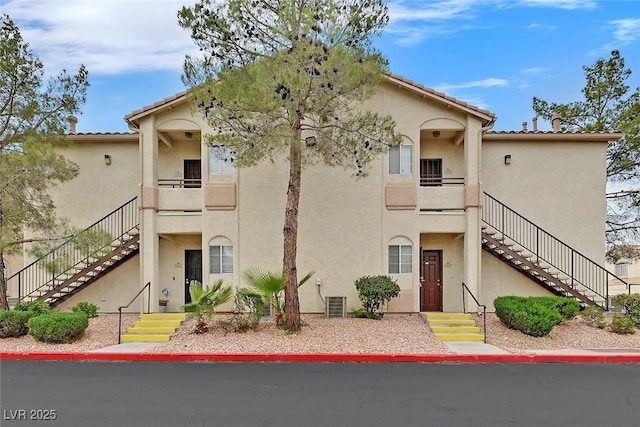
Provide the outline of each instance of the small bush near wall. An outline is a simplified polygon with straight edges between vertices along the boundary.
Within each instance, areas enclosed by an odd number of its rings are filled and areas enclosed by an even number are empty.
[[[550,308],[548,303],[536,301],[536,297],[531,297],[503,296],[495,299],[494,304],[496,315],[507,328],[518,330],[528,335],[536,337],[540,337],[548,335],[554,326],[562,322],[562,317],[557,309]]]
[[[28,323],[29,330],[29,334],[39,341],[51,343],[67,343],[73,341],[83,334],[88,326],[88,318],[86,314],[82,312],[74,313],[64,313],[56,312],[31,318]]]
[[[593,306],[589,306],[582,311],[581,314],[584,320],[591,326],[595,326],[601,329],[606,328],[607,324],[605,317],[604,311],[601,307]]]
[[[610,327],[612,332],[619,334],[635,334],[635,325],[633,321],[629,318],[625,316],[615,316],[612,320]]]
[[[75,306],[71,308],[71,311],[75,313],[82,312],[86,314],[90,318],[94,318],[98,316],[97,312],[99,307],[94,304],[87,302],[78,302]]]
[[[34,300],[32,301],[22,302],[18,303],[14,306],[14,310],[21,311],[29,311],[33,312],[37,315],[47,314],[52,311],[48,303],[38,300]]]
[[[640,294],[618,294],[614,300],[615,304],[623,307],[627,315],[635,325],[640,325]]]
[[[400,291],[400,287],[395,280],[388,276],[380,275],[376,276],[364,276],[356,280],[355,284],[359,297],[366,312],[368,318],[375,319],[381,319],[383,314],[379,311],[381,305],[398,296]]]
[[[0,338],[15,337],[15,338],[23,336],[27,334],[29,330],[28,325],[29,318],[36,316],[36,313],[30,311],[2,310],[0,313]]]

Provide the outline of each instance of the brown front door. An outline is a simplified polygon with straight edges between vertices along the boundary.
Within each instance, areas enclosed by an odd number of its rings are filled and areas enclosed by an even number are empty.
[[[421,303],[421,311],[442,311],[442,251],[427,250],[423,250],[422,254],[421,271],[422,288]]]

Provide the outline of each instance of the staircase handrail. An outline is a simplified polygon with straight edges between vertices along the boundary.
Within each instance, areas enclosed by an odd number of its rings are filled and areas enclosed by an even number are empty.
[[[68,239],[48,252],[40,258],[34,261],[7,278],[7,283],[11,280],[17,277],[18,283],[18,299],[21,300],[50,283],[54,283],[57,279],[72,270],[80,264],[92,258],[94,254],[110,246],[114,241],[119,240],[124,236],[139,226],[139,215],[137,205],[137,196],[129,200],[83,230],[80,234],[98,228],[102,223],[107,222],[119,214],[119,223],[114,228],[119,229],[110,243],[98,249],[94,253],[90,254],[78,253],[74,254],[72,250],[66,251],[77,256],[74,261],[70,262],[71,265],[63,271],[52,273],[47,272],[45,267],[39,265],[48,260],[55,261],[57,254],[66,250],[74,240],[74,237]],[[34,271],[33,275],[42,276],[37,278],[42,280],[42,283],[31,286],[23,292],[23,287],[28,285],[21,280],[30,270]],[[125,222],[125,211],[127,211],[128,216]]]
[[[149,290],[148,291],[147,302],[147,313],[150,313],[150,287],[151,283],[147,282],[145,286],[138,291],[138,292],[131,300],[127,305],[121,306],[118,307],[119,316],[118,339],[118,344],[122,343],[121,342],[121,325],[122,309],[127,308],[142,294],[145,289]]]
[[[610,278],[616,279],[628,287],[628,283],[593,260],[559,239],[552,234],[515,211],[484,191],[485,200],[482,211],[482,221],[502,235],[502,241],[508,238],[529,251],[536,256],[536,263],[542,260],[571,279],[572,288],[576,282],[601,297],[605,300],[605,309],[609,310],[609,290],[608,283]],[[535,231],[535,248],[519,239],[511,233],[506,233],[505,210],[529,227]],[[549,259],[549,256],[541,255],[541,237],[555,242],[559,247],[560,251],[570,251],[570,268],[560,266],[564,260],[560,259]],[[576,263],[580,267],[586,265],[584,277],[589,275],[589,279],[596,280],[598,275],[605,278],[600,289],[594,289],[594,286],[589,286],[584,278],[576,278]],[[502,212],[500,216],[502,220],[500,225],[491,222],[488,217],[488,201],[497,203]],[[594,274],[587,270],[589,267],[596,270]],[[558,257],[566,256],[566,254],[560,253]]]
[[[487,341],[486,318],[486,305],[479,303],[477,299],[471,291],[463,281],[462,284],[462,295],[463,313],[466,313],[465,291],[470,295],[478,307],[483,307],[483,331],[484,343],[488,342]]]

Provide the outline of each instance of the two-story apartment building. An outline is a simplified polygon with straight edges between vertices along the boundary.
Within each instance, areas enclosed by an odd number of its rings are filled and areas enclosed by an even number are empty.
[[[363,107],[393,116],[404,142],[373,162],[367,177],[355,179],[352,171],[320,165],[308,166],[303,172],[299,219],[298,272],[316,271],[312,281],[299,289],[302,312],[325,312],[326,297],[346,297],[347,309],[360,306],[353,280],[364,275],[388,274],[397,280],[402,293],[388,305],[391,312],[458,311],[462,309],[462,282],[482,302],[491,308],[494,297],[507,294],[531,295],[557,292],[606,305],[608,273],[604,269],[605,160],[607,142],[620,136],[614,132],[561,132],[556,122],[553,131],[521,130],[510,132],[493,132],[494,114],[395,75],[388,75],[377,94]],[[159,297],[169,299],[168,311],[178,311],[188,297],[188,284],[192,279],[207,283],[220,278],[235,286],[245,286],[243,272],[252,267],[279,270],[282,262],[282,233],[288,172],[285,157],[250,168],[235,168],[229,155],[212,150],[202,142],[208,130],[206,121],[190,109],[184,94],[179,94],[125,115],[132,133],[116,134],[80,134],[72,127],[64,155],[81,165],[79,177],[60,188],[55,197],[60,215],[85,228],[114,210],[115,214],[103,223],[117,223],[130,241],[114,268],[95,268],[90,283],[74,293],[65,294],[63,283],[74,278],[69,273],[50,283],[48,292],[33,293],[42,285],[26,285],[27,274],[13,276],[8,292],[21,297],[43,295],[53,301],[62,296],[61,307],[68,307],[80,301],[93,301],[104,311],[114,311],[129,300],[146,283],[151,283],[152,312]],[[28,263],[26,259],[12,259],[11,275]]]

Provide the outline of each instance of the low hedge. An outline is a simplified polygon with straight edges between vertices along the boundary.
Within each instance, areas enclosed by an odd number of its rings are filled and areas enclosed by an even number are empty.
[[[38,300],[31,300],[33,301],[20,302],[15,305],[13,309],[17,311],[28,311],[33,312],[37,315],[50,314],[52,310],[49,305],[49,304],[44,301]]]
[[[82,312],[74,313],[65,313],[56,312],[31,318],[28,322],[29,332],[36,340],[51,343],[67,343],[73,341],[83,334],[89,324],[87,314]]]
[[[37,313],[31,311],[11,310],[2,310],[0,313],[0,338],[15,337],[15,338],[23,336],[27,334],[29,330],[28,325],[29,318],[35,317]]]
[[[505,296],[494,299],[495,313],[504,325],[511,329],[518,330],[528,335],[536,337],[540,337],[548,335],[556,324],[561,323],[563,319],[569,319],[575,317],[579,306],[577,302],[568,298],[558,297],[530,297]]]

